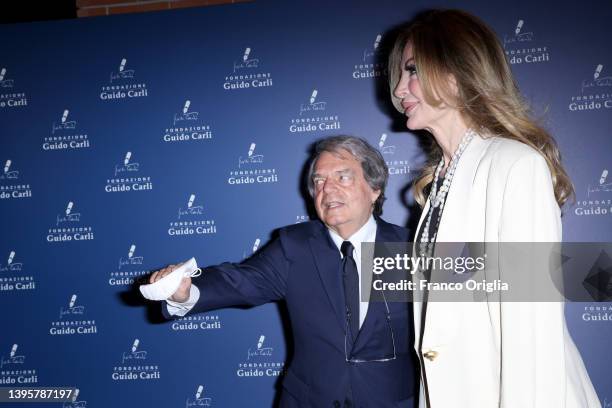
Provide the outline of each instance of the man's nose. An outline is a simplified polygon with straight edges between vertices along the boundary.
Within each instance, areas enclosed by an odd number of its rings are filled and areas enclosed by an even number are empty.
[[[335,190],[337,186],[336,185],[336,181],[331,178],[327,178],[324,183],[323,187],[323,191],[327,193]]]

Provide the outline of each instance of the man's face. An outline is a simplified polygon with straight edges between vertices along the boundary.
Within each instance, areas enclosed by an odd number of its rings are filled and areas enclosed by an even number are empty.
[[[368,221],[373,209],[373,204],[380,194],[380,190],[374,191],[365,180],[361,164],[347,151],[342,150],[338,153],[323,152],[317,160],[313,174],[314,194],[315,207],[319,218],[330,228],[346,239],[352,235]]]

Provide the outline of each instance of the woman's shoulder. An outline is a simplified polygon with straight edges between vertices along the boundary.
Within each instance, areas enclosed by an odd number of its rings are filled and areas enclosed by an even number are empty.
[[[487,149],[487,154],[494,156],[499,159],[514,161],[530,157],[533,158],[542,156],[536,149],[522,142],[504,137],[498,136],[491,136],[489,149]]]
[[[520,141],[499,136],[490,136],[485,138],[489,144],[485,154],[485,158],[491,159],[491,163],[496,164],[503,164],[506,166],[511,165],[519,161],[529,161],[533,160],[546,162],[542,154],[532,147]]]
[[[478,171],[505,177],[511,172],[523,168],[530,168],[535,171],[544,170],[549,171],[544,156],[535,149],[528,145],[519,141],[499,136],[491,136],[489,137],[483,137],[487,145],[478,166]]]

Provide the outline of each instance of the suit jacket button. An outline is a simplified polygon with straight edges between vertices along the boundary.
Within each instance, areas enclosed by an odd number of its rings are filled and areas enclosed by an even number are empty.
[[[334,400],[333,403],[333,407],[336,408],[340,408],[341,406],[341,405],[340,401],[336,400]]]
[[[425,352],[424,351],[423,355],[425,358],[431,361],[434,361],[438,355],[438,352],[437,352],[433,350],[429,350]]]

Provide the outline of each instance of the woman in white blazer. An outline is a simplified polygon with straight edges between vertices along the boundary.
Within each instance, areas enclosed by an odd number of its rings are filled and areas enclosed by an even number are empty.
[[[423,208],[415,242],[428,248],[436,242],[561,242],[560,208],[573,193],[572,185],[561,164],[559,152],[552,137],[532,120],[516,86],[502,47],[492,30],[476,17],[458,10],[436,10],[421,14],[401,31],[389,59],[390,84],[394,106],[407,117],[407,127],[412,130],[427,130],[433,138],[429,161],[414,185],[415,198]],[[481,302],[467,303],[433,302],[426,304],[415,302],[415,348],[421,363],[421,408],[576,408],[601,406],[580,356],[567,330],[562,302]]]

